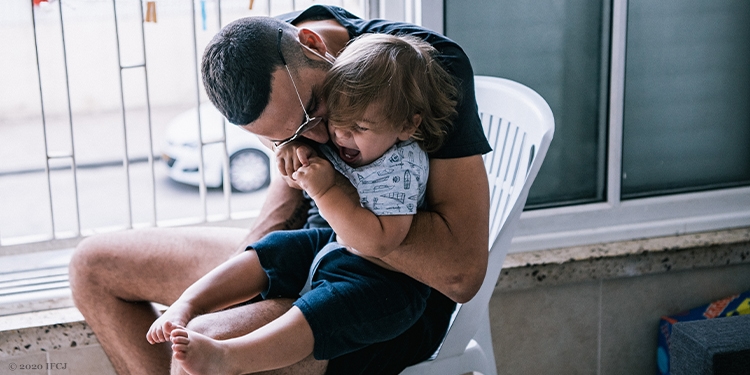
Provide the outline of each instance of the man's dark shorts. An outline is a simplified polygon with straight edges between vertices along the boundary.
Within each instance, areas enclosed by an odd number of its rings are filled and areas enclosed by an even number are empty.
[[[387,342],[396,339],[420,322],[427,304],[430,288],[401,273],[390,271],[349,252],[335,243],[335,234],[330,228],[274,232],[248,247],[255,250],[269,279],[268,288],[260,294],[264,299],[281,297],[297,299],[294,303],[302,312],[311,328],[315,339],[314,355],[315,359],[334,359],[329,362],[329,373],[341,364],[345,365],[341,373],[352,374],[351,370],[346,369],[348,360],[345,354],[357,357],[357,350],[371,350],[373,344]],[[337,247],[322,258],[312,278],[311,290],[299,297],[316,254],[327,245]],[[413,351],[414,346],[400,348],[405,351]],[[363,367],[361,363],[352,362],[358,368]]]
[[[447,331],[456,303],[437,291],[433,289],[428,299],[425,311],[415,324],[402,334],[391,340],[371,345],[362,349],[333,359],[329,361],[326,373],[328,375],[396,375],[401,373],[404,368],[421,362],[431,357],[441,344]]]

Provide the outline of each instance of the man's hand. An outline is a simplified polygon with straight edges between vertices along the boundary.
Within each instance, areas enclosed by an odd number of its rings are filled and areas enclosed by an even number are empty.
[[[301,167],[309,164],[308,160],[316,154],[312,147],[302,142],[294,141],[276,150],[276,156],[277,166],[282,176],[289,177]]]

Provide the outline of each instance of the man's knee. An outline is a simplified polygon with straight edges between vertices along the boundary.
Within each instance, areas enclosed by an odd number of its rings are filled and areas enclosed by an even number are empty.
[[[212,338],[222,340],[241,336],[249,333],[267,324],[281,316],[291,308],[293,300],[287,299],[274,299],[239,305],[228,309],[209,314],[201,315],[193,319],[187,324],[187,328]]]
[[[194,318],[188,323],[186,328],[217,340],[223,340],[241,336],[251,332],[253,330],[248,330],[246,326],[241,319],[229,319],[223,314],[212,313],[212,314],[201,315]],[[251,319],[249,316],[247,319]]]
[[[106,251],[105,241],[103,241],[97,236],[93,236],[85,239],[78,244],[71,257],[69,265],[69,275],[70,285],[74,295],[78,289],[86,285],[95,283],[97,273],[104,269],[103,264],[108,261],[109,256]]]
[[[197,316],[189,321],[186,327],[191,330],[215,339],[221,339],[221,330],[216,325],[216,318],[211,314]]]

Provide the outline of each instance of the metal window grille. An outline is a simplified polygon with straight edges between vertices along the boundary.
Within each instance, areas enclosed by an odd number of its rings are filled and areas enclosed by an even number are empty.
[[[151,75],[151,64],[146,58],[150,41],[147,35],[147,21],[152,17],[161,23],[161,16],[176,12],[176,7],[185,6],[185,2],[174,0],[17,0],[16,10],[29,13],[9,17],[29,17],[31,25],[26,29],[31,34],[24,37],[33,44],[36,69],[36,81],[23,84],[36,86],[44,156],[43,167],[22,170],[0,163],[0,179],[12,179],[14,175],[34,173],[43,175],[46,188],[46,209],[14,213],[30,221],[28,225],[45,229],[18,236],[11,231],[5,232],[0,220],[0,253],[10,254],[19,251],[5,251],[13,245],[46,242],[48,249],[61,240],[74,240],[95,232],[121,230],[136,227],[153,227],[230,220],[252,216],[254,212],[232,212],[232,190],[230,184],[223,184],[223,214],[210,214],[207,208],[207,190],[204,173],[203,152],[205,146],[220,144],[224,150],[223,167],[224,181],[228,181],[229,169],[225,130],[218,139],[203,140],[203,131],[199,130],[200,181],[198,190],[202,212],[197,216],[165,220],[157,213],[156,169],[158,157],[155,156],[153,130],[153,92],[155,88]],[[125,207],[123,225],[106,226],[82,225],[80,186],[81,170],[91,167],[76,154],[77,120],[71,99],[71,89],[77,78],[70,74],[68,51],[78,38],[69,32],[70,24],[77,21],[67,17],[84,7],[107,5],[111,12],[101,24],[115,35],[110,42],[116,46],[116,66],[119,85],[119,132],[123,139],[121,159],[102,163],[112,166],[122,166],[122,184],[125,190],[123,202],[106,202],[114,207]],[[282,0],[192,0],[190,6],[191,34],[194,59],[184,64],[192,64],[192,76],[183,78],[194,81],[195,107],[200,108],[203,94],[200,82],[198,62],[201,54],[197,35],[200,28],[206,31],[207,23],[215,26],[212,34],[231,20],[226,17],[226,10],[246,7],[266,10],[264,15],[272,15],[305,8],[317,1]],[[57,38],[62,52],[61,64],[55,67],[58,73],[54,80],[61,80],[63,89],[51,94],[47,88],[48,74],[44,71],[46,62],[40,58],[40,39],[39,11],[42,7],[55,10],[58,27],[55,33],[50,34],[50,27],[45,26],[45,38]],[[374,18],[381,14],[402,16],[409,21],[419,21],[418,0],[340,0],[321,2],[356,9],[364,18]],[[133,87],[142,88],[139,100],[143,105],[137,109],[145,112],[146,140],[148,151],[144,157],[135,154],[128,139],[132,137],[133,107],[127,103]],[[143,211],[143,198],[135,203],[133,187],[134,164],[146,164],[149,195],[146,206],[150,206],[147,221],[143,214],[134,219],[134,208]],[[64,120],[54,139],[64,145],[61,152],[50,144],[49,97],[53,100],[62,111]],[[63,194],[54,190],[58,177],[66,179],[73,187]],[[140,18],[138,27],[123,31],[123,17]],[[67,205],[71,214],[61,219],[61,204]],[[97,54],[97,46],[90,46],[90,53]],[[202,125],[198,110],[196,114],[200,130]],[[151,14],[155,2],[157,14]],[[0,196],[0,210],[3,210],[3,200]],[[126,58],[126,53],[140,58]]]

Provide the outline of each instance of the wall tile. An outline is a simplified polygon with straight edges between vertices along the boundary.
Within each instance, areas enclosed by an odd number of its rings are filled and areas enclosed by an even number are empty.
[[[682,271],[632,278],[623,278],[604,281],[602,288],[602,374],[612,375],[651,374],[657,372],[656,353],[659,320],[662,315],[670,315],[693,308],[736,293],[750,290],[750,264]]]
[[[590,282],[509,292],[496,292],[490,303],[490,309],[494,351],[499,374],[572,374],[581,375],[597,373],[598,340],[599,282]]]
[[[44,375],[48,375],[47,365],[48,361],[46,353],[37,353],[39,354],[22,355],[0,358],[0,374]]]
[[[82,347],[50,351],[49,353],[51,368],[50,375],[61,375],[65,374],[78,375],[116,375],[113,367],[100,345],[90,345]]]

